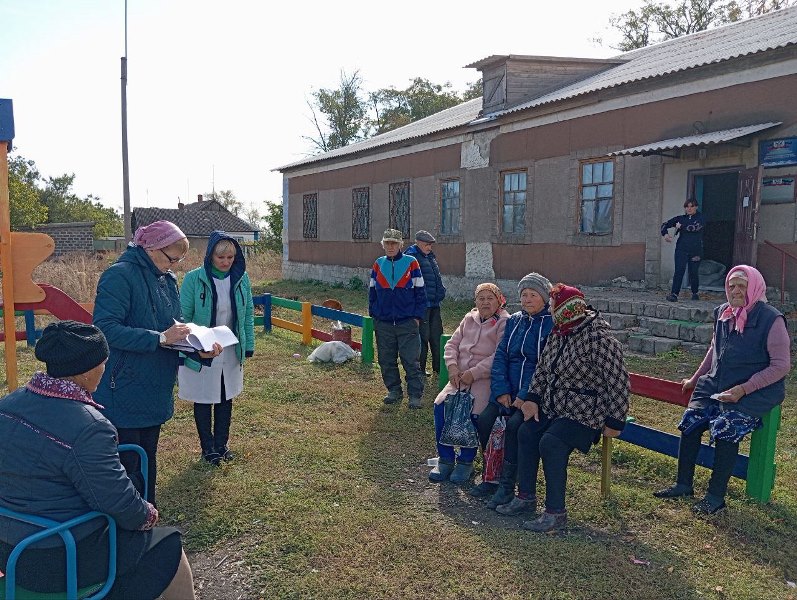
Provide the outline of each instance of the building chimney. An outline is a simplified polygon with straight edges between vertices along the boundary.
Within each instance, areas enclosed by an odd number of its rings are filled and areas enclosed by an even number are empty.
[[[198,202],[202,202],[203,200],[203,196],[202,194],[198,194],[197,199]]]
[[[180,202],[178,202],[178,210],[183,210],[185,206],[184,203]]]

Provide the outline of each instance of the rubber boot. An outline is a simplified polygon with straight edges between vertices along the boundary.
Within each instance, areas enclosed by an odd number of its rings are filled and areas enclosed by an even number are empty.
[[[498,506],[509,503],[515,496],[515,486],[517,469],[517,465],[504,461],[502,468],[502,473],[498,488],[494,495],[486,504],[487,508],[495,510]]]
[[[447,481],[450,477],[455,468],[454,461],[450,462],[439,459],[437,464],[430,472],[428,476],[429,480],[433,482],[440,482]]]

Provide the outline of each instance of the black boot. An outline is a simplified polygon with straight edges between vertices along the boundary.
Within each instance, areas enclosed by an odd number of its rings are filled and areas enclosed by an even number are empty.
[[[494,510],[499,506],[511,502],[515,495],[515,485],[516,481],[517,465],[504,461],[502,467],[502,472],[501,477],[497,491],[487,503],[487,507]]]

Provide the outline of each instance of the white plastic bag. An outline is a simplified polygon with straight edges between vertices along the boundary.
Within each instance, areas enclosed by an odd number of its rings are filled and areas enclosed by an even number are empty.
[[[313,350],[313,352],[309,355],[307,360],[311,362],[332,362],[339,364],[356,357],[358,353],[345,343],[340,341],[329,341],[323,343]]]

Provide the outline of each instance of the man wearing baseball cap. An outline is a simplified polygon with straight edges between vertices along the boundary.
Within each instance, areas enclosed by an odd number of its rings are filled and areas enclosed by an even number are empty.
[[[413,256],[419,262],[424,281],[424,287],[426,298],[426,308],[425,315],[420,325],[421,346],[419,363],[420,369],[427,376],[432,375],[427,369],[427,352],[431,350],[432,364],[432,370],[436,375],[440,369],[440,340],[443,330],[440,308],[441,302],[445,297],[446,289],[443,284],[438,264],[432,248],[436,241],[432,234],[424,230],[419,230],[415,235],[415,243],[406,250],[405,254]]]
[[[405,379],[410,408],[420,408],[424,387],[424,379],[418,364],[420,349],[419,326],[425,315],[426,297],[424,290],[424,281],[418,261],[411,256],[402,253],[403,233],[395,229],[386,229],[381,241],[385,254],[374,262],[371,273],[369,287],[369,314],[373,319],[380,368],[387,395],[384,399],[385,404],[399,404],[403,397],[401,378],[398,366],[399,358],[405,370]]]

